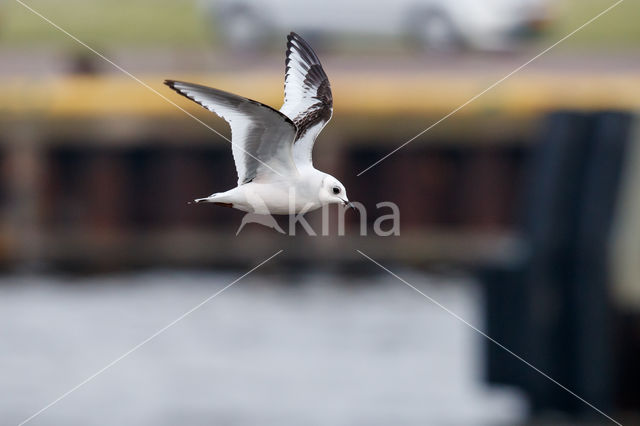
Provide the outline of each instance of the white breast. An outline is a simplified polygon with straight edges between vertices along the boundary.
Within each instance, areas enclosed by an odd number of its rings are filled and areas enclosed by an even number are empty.
[[[244,211],[261,214],[288,214],[314,210],[322,206],[318,197],[318,191],[309,187],[309,182],[305,180],[301,179],[296,181],[285,183],[281,182],[273,183],[266,183],[252,182],[235,188],[234,193],[236,200],[233,207]]]

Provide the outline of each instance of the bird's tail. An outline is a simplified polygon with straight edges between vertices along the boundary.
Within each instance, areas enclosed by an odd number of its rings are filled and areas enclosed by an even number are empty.
[[[189,202],[189,204],[210,203],[214,203],[214,204],[226,207],[233,207],[233,203],[229,202],[226,196],[225,198],[225,193],[215,193],[207,197],[195,199],[194,198],[193,202]]]

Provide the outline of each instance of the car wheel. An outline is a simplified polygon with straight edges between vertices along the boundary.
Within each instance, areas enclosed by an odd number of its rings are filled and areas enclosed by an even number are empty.
[[[221,38],[227,47],[234,49],[247,50],[257,49],[265,39],[267,29],[264,21],[257,16],[252,10],[247,7],[239,7],[241,6],[220,13],[218,18],[219,26],[221,30]]]
[[[432,10],[425,13],[413,15],[410,19],[410,26],[412,39],[416,42],[419,47],[439,51],[447,52],[460,50],[463,46],[462,39],[458,30],[450,17],[444,11],[436,10]]]

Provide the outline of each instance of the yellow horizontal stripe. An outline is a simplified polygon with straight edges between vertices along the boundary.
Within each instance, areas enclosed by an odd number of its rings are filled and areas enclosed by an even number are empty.
[[[0,82],[0,112],[11,114],[41,114],[54,117],[111,115],[174,115],[183,113],[160,96],[125,76],[108,75],[95,77],[29,78],[9,78]],[[353,72],[331,76],[335,112],[341,114],[371,115],[388,114],[439,114],[449,112],[493,84],[501,76],[489,75],[425,74],[421,75],[398,73],[382,74]],[[634,109],[640,107],[640,74],[548,74],[516,74],[463,109],[461,113],[496,112],[517,115],[525,115],[553,108],[611,108]],[[282,104],[283,89],[282,76],[278,73],[239,73],[234,75],[218,74],[174,76],[179,79],[208,85],[250,97],[278,108]],[[201,112],[200,107],[180,96],[162,84],[165,76],[145,75],[140,78],[167,98],[193,113]]]

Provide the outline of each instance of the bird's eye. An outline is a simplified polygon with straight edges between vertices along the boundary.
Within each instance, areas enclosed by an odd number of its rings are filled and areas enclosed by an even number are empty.
[[[339,187],[335,186],[337,187],[333,187],[333,189],[332,189],[334,194],[336,194],[336,195],[340,193],[340,191],[341,191]]]

